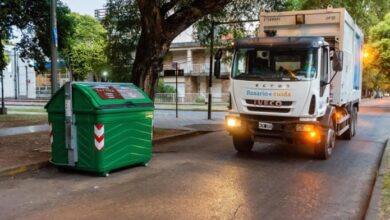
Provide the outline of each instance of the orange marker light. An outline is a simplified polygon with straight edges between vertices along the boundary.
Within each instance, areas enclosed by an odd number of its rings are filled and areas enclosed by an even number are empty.
[[[338,120],[342,118],[342,114],[338,112],[336,112],[335,117],[336,115],[336,120]]]
[[[320,137],[318,131],[315,130],[313,131],[308,132],[306,138],[311,142],[318,142]]]
[[[317,136],[317,132],[313,131],[309,132],[309,137],[312,139],[316,137]]]

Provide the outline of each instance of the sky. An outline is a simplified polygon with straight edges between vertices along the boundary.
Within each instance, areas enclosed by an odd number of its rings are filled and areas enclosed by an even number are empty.
[[[94,10],[103,8],[106,2],[106,0],[60,0],[64,3],[73,11],[82,14],[94,16]]]

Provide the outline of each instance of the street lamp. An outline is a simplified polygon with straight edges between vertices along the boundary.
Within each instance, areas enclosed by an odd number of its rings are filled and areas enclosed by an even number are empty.
[[[368,58],[369,57],[369,53],[368,52],[364,52],[363,55],[363,63],[364,61],[364,60]]]
[[[106,71],[105,70],[102,74],[103,78],[103,82],[107,82],[107,80],[108,72]]]
[[[51,20],[51,72],[51,89],[52,97],[58,89],[59,88],[58,81],[58,50],[57,52],[58,46],[58,42],[57,21],[57,17],[56,12],[57,4],[57,0],[51,0],[50,14]]]

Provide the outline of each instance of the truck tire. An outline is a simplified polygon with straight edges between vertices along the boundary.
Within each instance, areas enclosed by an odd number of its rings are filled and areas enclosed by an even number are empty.
[[[353,136],[357,135],[356,134],[357,126],[358,116],[358,112],[357,107],[354,107],[353,109],[353,113],[354,117],[352,118],[354,118],[353,123]]]
[[[251,152],[252,148],[253,148],[254,142],[251,137],[251,136],[246,135],[244,136],[233,135],[233,142],[234,146],[237,151],[237,152],[242,153],[247,153]]]
[[[349,124],[348,122],[349,127],[348,130],[347,130],[342,134],[342,138],[347,140],[351,140],[354,135],[355,137],[356,132],[357,118],[357,108],[355,107],[353,107],[351,112],[350,115]]]
[[[327,159],[331,156],[333,149],[335,146],[336,136],[336,132],[335,132],[333,120],[330,120],[330,122],[329,127],[326,133],[326,134],[319,144],[315,145],[314,150],[315,154],[318,159],[326,160]]]

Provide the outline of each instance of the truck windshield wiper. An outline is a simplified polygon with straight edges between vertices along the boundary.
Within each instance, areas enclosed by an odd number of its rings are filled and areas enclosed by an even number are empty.
[[[265,80],[264,77],[263,77],[259,75],[246,74],[242,74],[234,77],[237,79],[243,79],[256,80],[260,80],[264,81]]]

